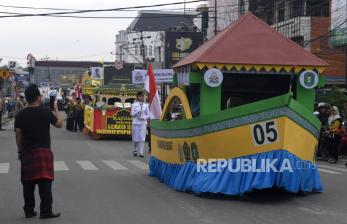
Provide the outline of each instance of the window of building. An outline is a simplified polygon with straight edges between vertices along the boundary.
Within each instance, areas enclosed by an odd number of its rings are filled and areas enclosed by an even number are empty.
[[[139,51],[138,53],[138,45],[135,45],[135,55],[138,55]]]
[[[146,45],[144,45],[144,55],[147,56],[148,55],[147,51],[148,53],[147,49],[148,51],[148,46]]]
[[[284,0],[281,0],[277,2],[277,8],[276,6],[277,12],[277,22],[280,23],[278,22],[283,22],[285,19],[285,7],[286,5]]]
[[[330,16],[329,15],[329,1],[315,0],[307,0],[306,3],[306,16],[326,17]]]
[[[153,49],[153,46],[151,45],[149,45],[148,51],[148,55],[151,56],[152,56],[153,52],[152,53]]]

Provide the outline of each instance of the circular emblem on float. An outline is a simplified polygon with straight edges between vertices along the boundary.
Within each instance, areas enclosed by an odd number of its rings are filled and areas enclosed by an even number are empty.
[[[215,68],[211,68],[206,71],[204,75],[204,80],[206,84],[210,87],[216,87],[220,86],[223,80],[223,73],[219,70]]]
[[[319,81],[319,77],[317,73],[316,72],[311,70],[308,70],[301,73],[299,78],[300,82],[300,83],[304,88],[308,89],[312,89],[317,86]]]

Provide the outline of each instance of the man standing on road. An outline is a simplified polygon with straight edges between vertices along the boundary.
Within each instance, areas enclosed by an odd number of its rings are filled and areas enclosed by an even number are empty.
[[[4,106],[2,98],[0,96],[0,131],[3,131],[5,129],[2,129],[2,115],[4,108]]]
[[[16,140],[19,158],[21,161],[21,179],[23,186],[23,192],[25,205],[24,206],[25,218],[32,218],[38,214],[34,211],[35,205],[35,195],[34,197],[35,186],[38,185],[40,198],[41,198],[40,211],[40,218],[44,219],[49,218],[55,218],[61,215],[58,213],[53,213],[52,208],[53,199],[52,198],[52,182],[54,178],[53,155],[51,150],[50,129],[50,124],[51,124],[58,128],[62,128],[62,121],[57,107],[55,104],[53,112],[48,109],[41,106],[41,95],[37,85],[30,85],[25,91],[25,96],[28,106],[18,113],[15,119],[15,124]]]
[[[134,146],[133,155],[136,156],[139,154],[140,157],[144,157],[144,145],[146,136],[147,126],[147,121],[149,118],[149,109],[148,105],[144,101],[144,96],[143,92],[138,92],[137,95],[137,101],[133,104],[131,108],[132,124],[132,141],[134,142]]]

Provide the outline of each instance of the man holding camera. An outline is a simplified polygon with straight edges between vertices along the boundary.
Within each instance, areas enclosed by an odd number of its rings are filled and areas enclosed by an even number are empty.
[[[25,218],[31,218],[37,215],[36,211],[34,211],[35,205],[35,195],[34,197],[35,186],[38,185],[41,200],[40,209],[40,218],[44,219],[49,218],[55,218],[61,215],[58,213],[53,213],[52,208],[53,199],[52,198],[52,182],[54,178],[54,171],[53,154],[51,149],[50,128],[50,124],[51,124],[58,128],[62,128],[62,121],[57,106],[54,104],[53,112],[47,108],[42,107],[41,95],[37,85],[30,85],[25,91],[25,96],[28,106],[19,112],[15,119],[15,126],[16,140],[18,151],[18,157],[21,161],[21,180],[23,185],[24,205]]]

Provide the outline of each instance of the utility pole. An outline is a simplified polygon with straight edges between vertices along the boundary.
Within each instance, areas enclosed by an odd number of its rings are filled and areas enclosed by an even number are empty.
[[[140,50],[142,55],[143,61],[144,70],[145,69],[147,69],[146,58],[145,54],[145,50],[144,39],[148,39],[152,37],[150,36],[148,36],[144,37],[143,35],[143,31],[140,31],[140,37],[138,38],[133,38],[133,41],[137,40],[141,40],[141,45]]]
[[[145,51],[144,40],[143,33],[141,30],[140,34],[141,42],[141,46],[143,61],[144,68],[147,69],[146,58]]]
[[[214,7],[215,5],[214,12],[214,33],[216,36],[217,32],[217,0],[215,0],[214,3],[215,4]]]
[[[345,71],[346,85],[346,90],[347,88],[347,46],[343,47],[345,48]]]

